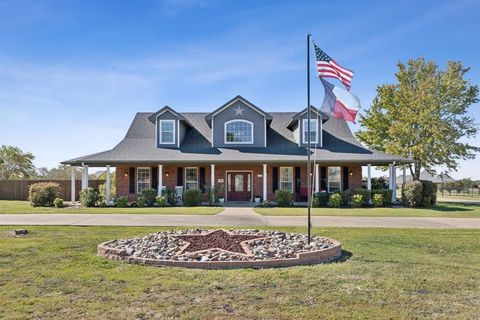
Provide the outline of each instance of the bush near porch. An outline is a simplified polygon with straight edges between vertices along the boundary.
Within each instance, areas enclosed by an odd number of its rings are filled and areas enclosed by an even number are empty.
[[[355,208],[364,207],[370,207],[369,200],[376,195],[378,202],[376,202],[382,206],[387,207],[391,206],[392,190],[386,189],[378,189],[370,190],[360,188],[342,191],[331,193],[322,192],[314,195],[312,202],[312,207],[320,208],[321,207],[357,207]],[[332,201],[331,197],[334,195],[335,199]]]

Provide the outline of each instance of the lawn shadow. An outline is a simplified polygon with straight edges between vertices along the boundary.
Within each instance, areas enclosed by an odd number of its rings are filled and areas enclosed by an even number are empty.
[[[438,204],[431,208],[431,210],[436,211],[446,212],[459,211],[472,211],[475,209],[471,208],[466,208],[464,204],[460,205],[455,205],[455,206],[443,204]],[[476,205],[471,205],[474,206]]]
[[[345,250],[342,250],[342,253],[340,257],[333,261],[334,262],[344,262],[350,259],[353,255],[353,253],[349,251]]]

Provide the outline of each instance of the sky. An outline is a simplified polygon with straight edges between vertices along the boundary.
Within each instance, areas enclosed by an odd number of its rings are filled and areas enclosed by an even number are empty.
[[[306,107],[306,34],[311,33],[316,43],[343,66],[356,71],[351,90],[362,100],[362,112],[368,109],[379,85],[394,82],[397,62],[420,57],[435,61],[444,69],[448,60],[459,60],[472,69],[466,75],[472,83],[480,84],[479,1],[226,1],[214,0],[100,1],[0,0],[0,145],[14,145],[35,154],[35,166],[55,167],[63,160],[110,149],[123,138],[136,112],[155,112],[167,104],[178,111],[212,111],[239,93],[265,111],[296,111]],[[461,161],[457,172],[451,173],[455,178],[469,177],[480,179],[479,160]],[[323,90],[319,81],[312,78],[312,104],[319,105],[323,99]],[[480,104],[471,106],[471,115],[480,123]],[[467,142],[480,147],[480,136]],[[359,125],[350,125],[353,131],[360,130]]]

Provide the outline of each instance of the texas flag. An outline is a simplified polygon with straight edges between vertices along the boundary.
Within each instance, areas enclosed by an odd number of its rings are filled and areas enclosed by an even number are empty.
[[[323,79],[320,79],[324,85],[325,91],[325,98],[320,110],[328,114],[332,115],[336,118],[343,119],[355,123],[355,119],[358,112],[360,108],[360,102],[359,98],[348,91],[339,87],[335,86]]]

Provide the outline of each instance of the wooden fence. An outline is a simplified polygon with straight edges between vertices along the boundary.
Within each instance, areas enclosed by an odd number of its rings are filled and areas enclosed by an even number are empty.
[[[61,195],[60,197],[66,201],[71,201],[71,180],[0,180],[0,200],[28,200],[28,190],[30,185],[35,183],[42,182],[52,182],[56,183],[60,185],[60,191]],[[89,187],[98,188],[100,184],[105,183],[105,180],[89,180]],[[75,193],[75,199],[78,200],[79,198],[79,192],[81,189],[81,180],[76,180]]]

